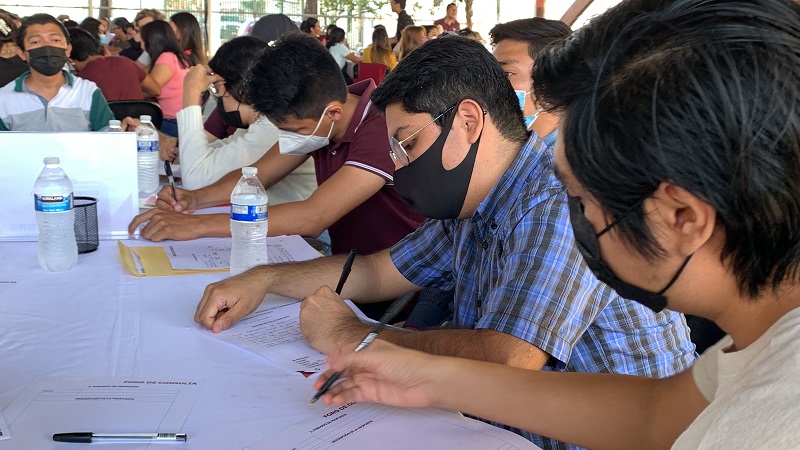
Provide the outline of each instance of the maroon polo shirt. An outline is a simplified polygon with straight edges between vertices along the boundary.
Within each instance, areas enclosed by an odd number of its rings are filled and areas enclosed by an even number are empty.
[[[434,25],[440,25],[442,26],[444,31],[450,31],[454,32],[460,30],[460,26],[459,22],[455,20],[450,24],[449,25],[445,22],[446,18],[444,18],[434,21]]]
[[[388,131],[385,120],[371,104],[369,97],[377,85],[370,79],[348,86],[350,94],[360,95],[360,99],[343,139],[311,153],[315,162],[317,181],[320,186],[343,166],[347,165],[371,172],[385,180],[384,186],[376,193],[328,228],[334,254],[347,253],[351,248],[364,255],[389,248],[417,228],[424,218],[413,211],[395,190],[393,184],[394,164],[389,153]]]
[[[77,75],[83,78],[94,82],[100,89],[107,101],[128,100],[144,100],[141,83],[147,76],[146,72],[129,59],[125,57],[115,56],[97,58],[89,62]]]

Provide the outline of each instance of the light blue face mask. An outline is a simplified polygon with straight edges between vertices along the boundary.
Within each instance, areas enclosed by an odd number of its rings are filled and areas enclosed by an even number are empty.
[[[524,109],[525,100],[526,96],[532,92],[532,91],[515,90],[518,100],[520,110]],[[537,116],[542,110],[542,108],[538,109],[533,115],[524,116],[524,124],[527,130],[532,125],[537,118]]]

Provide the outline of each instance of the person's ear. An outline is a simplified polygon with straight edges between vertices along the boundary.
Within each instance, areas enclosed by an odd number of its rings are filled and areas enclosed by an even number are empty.
[[[652,228],[655,236],[666,250],[671,253],[675,253],[682,257],[686,257],[694,253],[710,239],[717,225],[716,211],[713,207],[682,187],[663,181],[653,195],[644,202],[644,209],[647,216],[657,221]]]
[[[339,102],[332,102],[329,106],[325,114],[329,117],[332,121],[337,122],[342,119],[343,113],[343,105]]]
[[[28,61],[25,50],[24,51],[22,47],[17,47],[17,51],[16,49],[17,54],[22,60],[27,62]]]
[[[447,171],[456,167],[465,159],[472,145],[480,138],[485,122],[485,116],[484,111],[480,104],[474,100],[470,99],[465,99],[458,104],[454,109],[453,114],[454,114],[453,123],[442,154],[442,165]]]

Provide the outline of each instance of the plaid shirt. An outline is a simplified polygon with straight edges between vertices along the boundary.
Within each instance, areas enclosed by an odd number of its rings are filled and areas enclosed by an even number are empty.
[[[471,218],[462,220],[430,220],[390,249],[394,264],[405,277],[418,286],[454,289],[454,325],[459,328],[492,329],[523,339],[551,355],[555,359],[542,370],[576,372],[606,372],[658,377],[673,375],[689,368],[696,355],[683,315],[668,311],[656,314],[637,303],[623,299],[591,273],[576,248],[569,219],[565,189],[554,176],[552,155],[535,135],[530,138]],[[516,430],[543,448],[576,448],[530,433]]]

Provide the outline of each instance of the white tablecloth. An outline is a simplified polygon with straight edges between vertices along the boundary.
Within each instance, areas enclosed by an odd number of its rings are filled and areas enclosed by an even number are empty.
[[[131,377],[197,379],[203,382],[199,396],[181,432],[189,434],[189,441],[174,448],[201,449],[238,449],[258,441],[308,416],[314,409],[306,405],[313,392],[311,382],[298,373],[287,372],[259,357],[209,337],[207,331],[193,321],[195,309],[207,283],[224,278],[225,274],[192,275],[160,278],[136,278],[125,272],[119,261],[116,241],[102,241],[97,252],[79,256],[78,264],[66,273],[48,273],[38,267],[35,242],[0,242],[0,412],[36,377]],[[11,425],[12,439],[0,441],[0,449],[16,449]],[[43,438],[41,449],[67,447]],[[88,444],[68,444],[70,449],[88,448]]]

